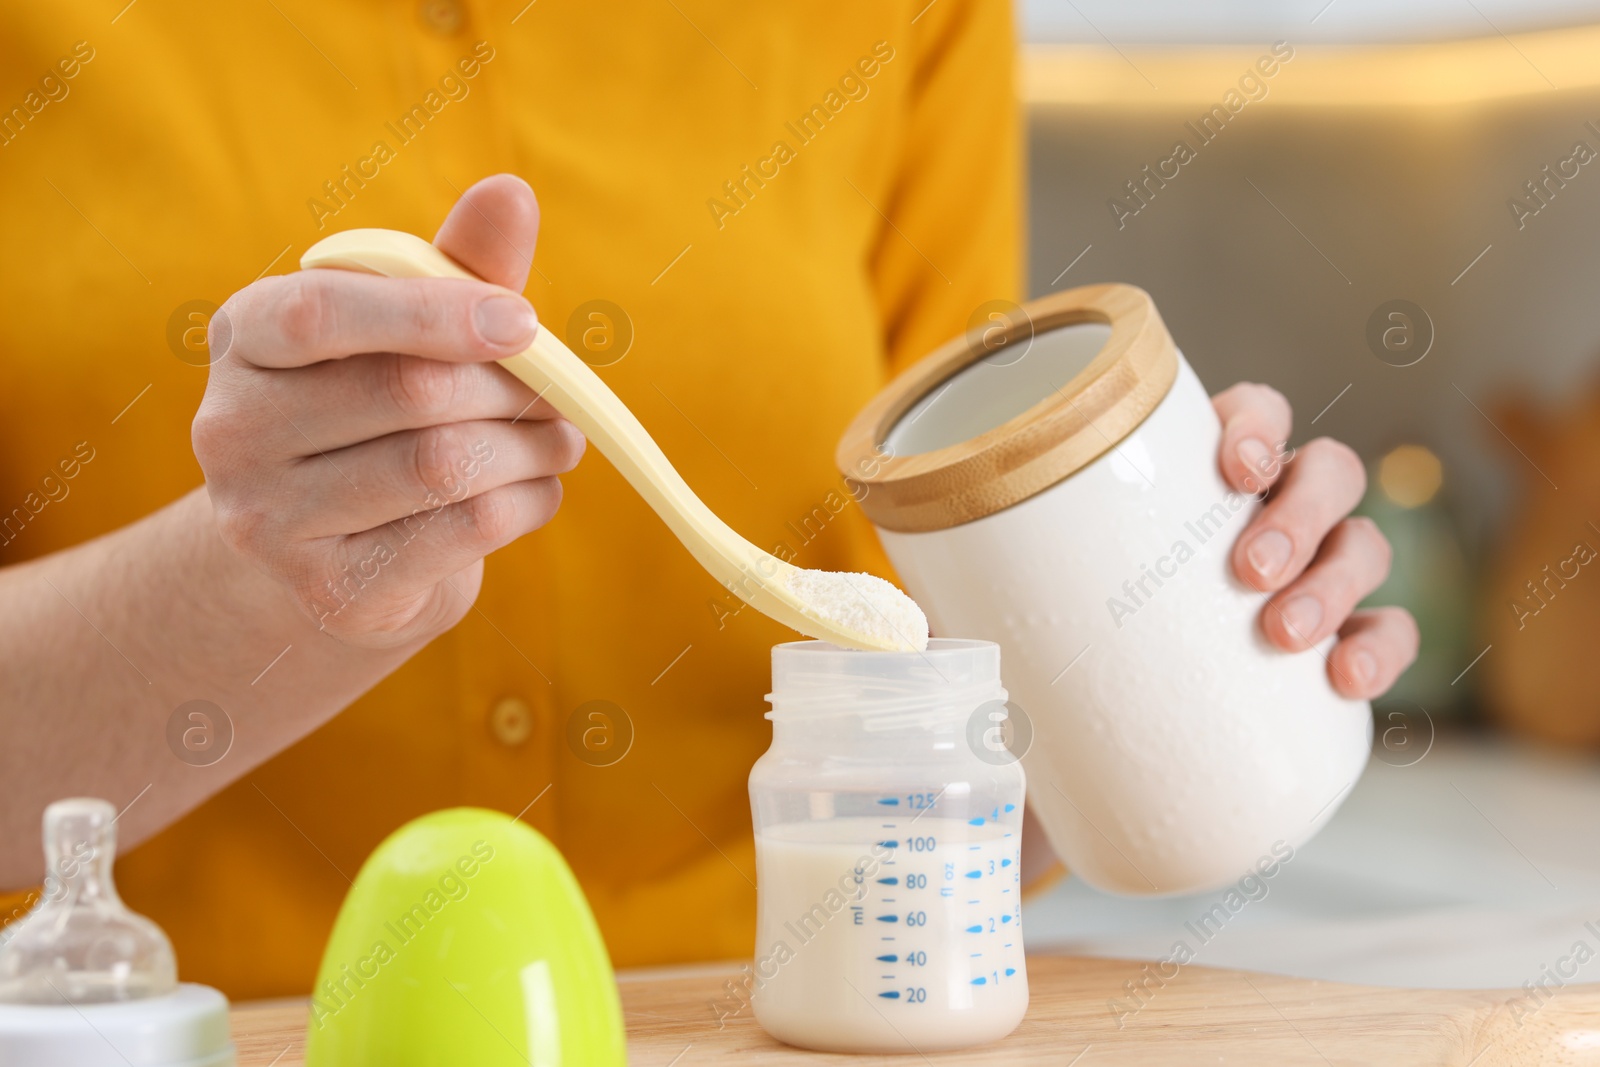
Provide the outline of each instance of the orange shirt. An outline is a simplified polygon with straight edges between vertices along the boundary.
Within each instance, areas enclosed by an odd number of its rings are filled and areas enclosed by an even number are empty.
[[[831,466],[836,437],[892,369],[961,331],[979,304],[1018,295],[1018,173],[1010,4],[993,0],[907,0],[855,5],[447,0],[288,0],[242,5],[153,0],[66,0],[48,5],[9,3],[0,18],[0,188],[8,219],[0,235],[0,510],[24,505],[28,517],[0,540],[0,565],[44,554],[129,522],[200,484],[188,430],[207,372],[182,360],[191,301],[217,302],[262,274],[289,272],[308,245],[339,228],[385,225],[430,236],[461,189],[498,170],[523,175],[539,193],[544,223],[527,296],[557,331],[590,300],[621,307],[633,338],[624,358],[600,370],[710,506],[750,539],[813,567],[886,570],[871,534]],[[754,870],[746,776],[771,736],[763,717],[771,645],[795,636],[740,605],[699,569],[601,455],[592,452],[571,476],[557,520],[491,557],[477,611],[327,725],[119,861],[122,894],[172,934],[183,975],[243,998],[305,992],[349,879],[375,845],[401,822],[463,803],[519,812],[562,850],[581,880],[618,966],[747,955],[754,939]],[[632,747],[610,767],[581,760],[568,732],[598,725],[587,702],[602,701]],[[69,480],[42,481],[83,443],[93,454]]]

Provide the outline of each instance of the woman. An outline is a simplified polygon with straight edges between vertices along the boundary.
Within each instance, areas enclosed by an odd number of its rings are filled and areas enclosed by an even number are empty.
[[[20,890],[36,878],[38,812],[53,797],[92,792],[122,805],[123,896],[171,932],[187,976],[244,997],[305,992],[348,880],[383,835],[421,812],[468,803],[514,812],[555,841],[575,868],[619,966],[748,954],[755,912],[745,775],[768,741],[762,714],[770,645],[793,636],[727,597],[602,459],[578,463],[582,439],[489,362],[527,344],[535,317],[587,350],[709,505],[757,544],[789,547],[804,567],[887,570],[855,508],[804,523],[839,484],[828,459],[839,430],[890,374],[962,330],[975,307],[1019,294],[1018,152],[1007,5],[961,0],[834,9],[707,2],[636,7],[441,1],[412,6],[133,4],[116,14],[80,0],[59,10],[10,9],[0,42],[13,114],[0,155],[0,188],[12,209],[6,249],[4,492],[24,513],[0,550],[0,672],[13,686],[1,713],[0,886]],[[1234,549],[1240,576],[1278,594],[1261,625],[1286,650],[1339,631],[1334,682],[1358,697],[1384,690],[1413,656],[1415,631],[1403,612],[1350,613],[1386,570],[1388,548],[1370,524],[1343,519],[1362,493],[1361,465],[1343,445],[1314,441],[1281,473],[1276,497]],[[438,244],[487,282],[403,281],[334,272],[288,273],[304,248],[331,231],[365,225],[432,232]],[[1219,463],[1236,487],[1290,430],[1288,406],[1267,388],[1240,385],[1216,398],[1227,427]]]

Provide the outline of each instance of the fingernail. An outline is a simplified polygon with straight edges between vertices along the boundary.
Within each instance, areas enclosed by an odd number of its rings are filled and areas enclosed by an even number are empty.
[[[1252,474],[1265,475],[1271,465],[1271,452],[1263,442],[1255,438],[1246,438],[1237,445],[1237,457]]]
[[[1305,642],[1312,643],[1323,619],[1323,609],[1319,599],[1310,595],[1303,595],[1295,598],[1287,603],[1282,609],[1287,628],[1292,635]]]
[[[1250,565],[1262,579],[1271,579],[1281,571],[1287,563],[1292,553],[1292,544],[1285,534],[1276,530],[1266,530],[1256,536],[1246,550],[1246,557]]]
[[[1353,654],[1350,659],[1352,671],[1358,684],[1364,688],[1372,682],[1376,675],[1376,663],[1375,658],[1370,652],[1363,650]]]
[[[475,310],[475,326],[481,337],[492,344],[506,346],[530,342],[537,326],[536,316],[530,303],[519,295],[493,295],[479,302]]]

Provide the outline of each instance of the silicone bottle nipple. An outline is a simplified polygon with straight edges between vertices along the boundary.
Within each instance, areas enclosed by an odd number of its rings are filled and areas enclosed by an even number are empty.
[[[31,1004],[86,1004],[137,999],[167,994],[176,987],[176,962],[169,939],[154,922],[129,910],[118,897],[112,874],[115,846],[115,807],[101,799],[73,798],[51,803],[43,816],[47,870],[39,901],[28,915],[0,933],[0,1002]]]

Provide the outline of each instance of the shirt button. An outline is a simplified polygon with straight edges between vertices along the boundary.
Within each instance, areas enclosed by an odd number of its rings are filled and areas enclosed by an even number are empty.
[[[514,697],[506,697],[497,702],[491,710],[489,718],[490,731],[497,740],[507,747],[515,747],[524,743],[530,736],[533,728],[533,716],[529,705],[521,699]]]
[[[461,30],[466,20],[466,13],[460,0],[421,0],[418,13],[424,25],[440,35],[453,35]]]

